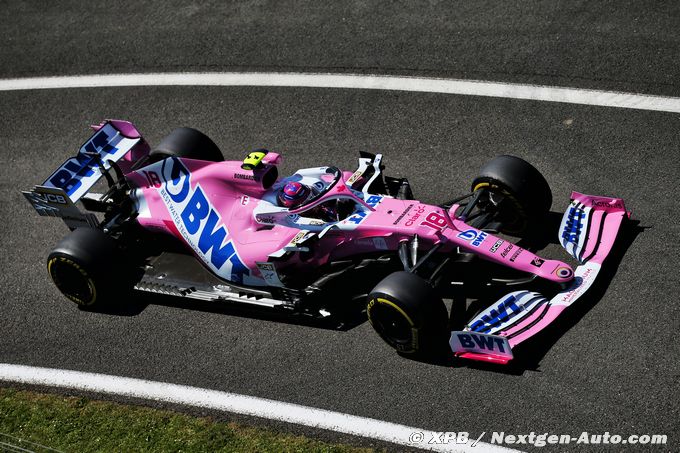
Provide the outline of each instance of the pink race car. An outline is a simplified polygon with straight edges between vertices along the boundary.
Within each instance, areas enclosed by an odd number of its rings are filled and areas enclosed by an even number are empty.
[[[133,289],[190,298],[258,305],[321,317],[331,315],[339,300],[367,300],[366,312],[373,327],[389,345],[404,354],[426,354],[445,345],[458,357],[503,363],[513,359],[512,348],[542,330],[589,288],[613,245],[622,222],[628,215],[622,199],[573,193],[559,230],[559,239],[565,250],[579,263],[575,269],[565,262],[541,257],[507,239],[543,222],[553,199],[548,184],[538,170],[520,158],[502,155],[487,163],[473,181],[470,193],[438,206],[415,201],[407,179],[384,176],[381,154],[362,153],[357,171],[351,172],[332,167],[304,168],[287,177],[278,177],[279,154],[265,150],[252,151],[244,161],[225,161],[218,147],[205,135],[189,127],[174,130],[152,150],[134,126],[127,121],[107,120],[94,127],[95,134],[42,184],[24,193],[40,215],[61,217],[72,231],[48,254],[47,269],[56,286],[67,298],[83,306],[114,302]],[[550,298],[529,290],[514,290],[488,305],[453,332],[442,296],[470,275],[479,283],[505,288],[539,281],[552,292]],[[104,194],[91,191],[103,176],[109,184]],[[469,271],[459,273],[461,262]]]

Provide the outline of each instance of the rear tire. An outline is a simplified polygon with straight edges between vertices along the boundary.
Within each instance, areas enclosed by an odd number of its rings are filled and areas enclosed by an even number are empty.
[[[402,271],[392,273],[380,282],[371,292],[368,297],[367,314],[370,323],[383,340],[400,353],[419,355],[436,355],[448,344],[448,315],[444,303],[430,284],[416,275]]]
[[[208,136],[197,130],[192,128],[182,127],[174,130],[163,139],[158,146],[153,149],[149,154],[152,161],[155,162],[170,157],[177,157],[216,162],[222,162],[224,158],[219,148]]]
[[[548,183],[541,173],[529,163],[518,157],[507,155],[502,155],[493,159],[482,167],[479,174],[472,184],[472,192],[487,189],[492,199],[495,194],[503,196],[504,201],[497,206],[490,202],[487,207],[498,209],[503,227],[501,231],[510,234],[522,234],[532,222],[544,218],[549,212],[552,202],[552,194]]]
[[[82,307],[89,307],[100,306],[113,299],[114,295],[120,295],[126,290],[132,290],[132,285],[127,285],[125,275],[127,271],[115,240],[100,230],[91,228],[78,228],[62,239],[48,256],[47,265],[48,271],[55,285],[67,298]]]

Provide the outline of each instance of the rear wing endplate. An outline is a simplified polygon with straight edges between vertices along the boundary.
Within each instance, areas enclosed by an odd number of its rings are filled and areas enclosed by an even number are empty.
[[[139,144],[148,147],[141,136],[130,122],[115,120],[108,120],[96,127],[96,131],[93,135],[79,150],[76,156],[68,159],[41,184],[36,186],[31,190],[22,192],[40,216],[61,217],[70,228],[75,228],[81,226],[88,226],[97,227],[98,221],[93,213],[83,214],[75,203],[85,195],[113,165],[124,157]]]

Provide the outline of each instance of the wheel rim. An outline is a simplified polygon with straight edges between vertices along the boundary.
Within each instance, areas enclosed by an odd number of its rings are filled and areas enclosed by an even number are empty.
[[[404,352],[413,352],[417,347],[416,337],[417,332],[412,321],[405,312],[392,302],[381,298],[371,300],[369,304],[368,314],[369,320],[376,331],[386,342],[399,351]]]
[[[48,263],[48,270],[52,279],[59,290],[70,300],[80,305],[90,305],[94,303],[96,299],[96,288],[93,280],[86,272],[83,268],[73,261],[64,257],[54,257]]]
[[[499,185],[488,182],[482,182],[475,185],[472,192],[479,190],[486,189],[492,192],[498,191],[513,207],[510,209],[501,209],[499,212],[506,218],[503,227],[503,232],[511,234],[517,234],[522,232],[526,228],[527,222],[527,214],[521,202],[507,189]]]

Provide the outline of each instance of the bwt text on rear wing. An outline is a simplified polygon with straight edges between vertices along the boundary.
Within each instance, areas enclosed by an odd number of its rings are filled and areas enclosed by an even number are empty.
[[[22,192],[40,216],[61,217],[68,227],[72,229],[83,226],[98,227],[99,221],[93,213],[82,213],[75,203],[82,199],[105,174],[111,183],[109,171],[112,167],[119,173],[130,170],[135,161],[148,154],[149,147],[132,123],[120,120],[107,120],[92,128],[97,132],[79,149],[77,155],[68,159],[40,185],[36,185],[31,191]]]

